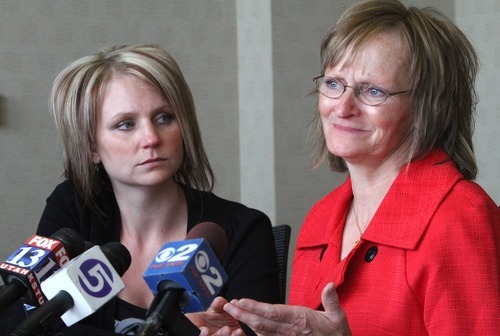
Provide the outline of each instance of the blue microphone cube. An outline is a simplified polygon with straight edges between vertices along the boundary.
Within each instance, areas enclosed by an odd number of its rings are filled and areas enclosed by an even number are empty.
[[[176,284],[172,287],[180,288],[184,288],[189,296],[189,303],[180,309],[184,312],[194,312],[206,310],[217,295],[227,279],[227,275],[216,256],[204,238],[198,238],[189,240],[169,242],[164,245],[146,271],[143,277],[154,295],[158,294],[158,288],[161,282],[165,281]]]

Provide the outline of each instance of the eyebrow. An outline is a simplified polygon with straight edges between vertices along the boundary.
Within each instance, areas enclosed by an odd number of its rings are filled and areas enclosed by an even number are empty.
[[[108,119],[111,123],[115,123],[124,119],[132,118],[136,116],[139,112],[134,110],[126,110],[122,111],[114,112],[112,116]],[[173,114],[176,115],[175,111],[173,109],[170,104],[167,103],[156,108],[151,111],[151,115],[155,116],[156,115],[163,112],[168,112]]]
[[[386,90],[384,87],[378,84],[374,84],[373,82],[366,81],[362,81],[360,82],[356,82],[355,84],[356,88],[358,86],[372,85],[380,88],[381,89]],[[336,79],[340,81],[345,85],[351,86],[351,84],[349,84],[345,78],[338,76],[340,77],[334,76],[326,76],[325,74],[324,78],[331,79]]]

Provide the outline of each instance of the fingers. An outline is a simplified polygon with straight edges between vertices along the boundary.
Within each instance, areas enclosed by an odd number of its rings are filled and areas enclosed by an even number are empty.
[[[242,329],[238,329],[234,331],[231,334],[231,336],[244,336],[246,335],[244,331]]]
[[[267,328],[268,320],[263,316],[255,313],[255,311],[251,309],[253,302],[244,302],[245,300],[233,300],[224,306],[224,310],[231,315],[236,319],[246,324],[256,332],[262,331],[262,329]]]
[[[205,327],[201,327],[200,330],[200,335],[198,336],[244,336],[245,334],[239,329],[233,331],[232,332],[230,327],[223,327],[211,334],[209,329]]]
[[[322,304],[324,308],[324,313],[328,320],[333,323],[331,330],[335,329],[339,335],[351,335],[350,330],[345,312],[343,310],[340,305],[339,299],[333,283],[328,283],[324,288],[322,292]]]
[[[250,315],[244,309],[240,308],[238,301],[239,300],[232,300],[232,301],[224,305],[223,310],[227,313],[234,317],[235,319],[239,320],[246,315]]]
[[[208,328],[204,327],[202,327],[200,328],[200,332],[199,336],[209,336],[209,333]]]
[[[262,336],[269,335],[294,335],[289,331],[290,324],[287,323],[289,316],[286,309],[291,310],[288,306],[282,305],[275,305],[259,302],[249,299],[242,299],[240,300],[233,300],[224,306],[224,310],[238,320],[246,324],[258,334]],[[238,336],[239,334],[234,334],[231,336]]]
[[[329,282],[324,288],[322,292],[322,304],[326,313],[327,312],[337,313],[341,310],[338,296],[333,283]]]
[[[229,302],[225,299],[221,297],[216,297],[207,310],[207,312],[224,313],[223,306]]]
[[[244,323],[250,327],[259,335],[265,336],[270,335],[303,335],[307,334],[320,335],[350,335],[350,331],[348,325],[346,316],[339,303],[339,299],[333,283],[329,283],[324,288],[322,294],[322,303],[325,311],[317,311],[306,307],[271,304],[259,302],[249,299],[234,300],[224,305],[223,310],[236,319]],[[238,335],[233,333],[233,336]]]
[[[224,327],[222,328],[212,335],[213,336],[230,336],[232,335],[231,328],[229,327]]]
[[[282,308],[287,306],[276,304],[271,304],[260,302],[250,299],[241,299],[239,300],[232,300],[230,304],[237,306],[242,311],[250,312],[256,315],[264,317],[270,320],[278,320],[282,314],[280,312]]]
[[[244,319],[248,319],[250,317],[263,317],[272,320],[274,316],[273,311],[273,305],[265,303],[258,302],[250,299],[241,299],[239,300],[233,300],[229,303],[224,306],[224,310],[231,315],[240,321],[240,318]]]

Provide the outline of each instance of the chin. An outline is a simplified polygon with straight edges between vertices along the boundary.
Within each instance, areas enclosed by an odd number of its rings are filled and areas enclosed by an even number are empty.
[[[330,153],[336,156],[343,158],[347,158],[352,156],[356,153],[353,152],[353,148],[345,147],[333,146],[329,146],[328,149]]]
[[[164,185],[165,186],[170,184],[175,183],[173,179],[173,175],[169,175],[167,176],[164,175],[160,176],[156,176],[147,178],[137,181],[138,185],[154,187],[156,186],[160,186]]]

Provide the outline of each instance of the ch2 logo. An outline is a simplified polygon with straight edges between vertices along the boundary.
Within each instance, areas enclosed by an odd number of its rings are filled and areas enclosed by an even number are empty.
[[[186,244],[176,249],[173,247],[168,247],[160,251],[155,258],[156,262],[160,263],[168,261],[169,262],[175,262],[184,261],[188,260],[192,252],[196,250],[198,246],[197,244]]]
[[[216,289],[222,287],[223,283],[223,279],[219,271],[216,267],[210,265],[210,257],[205,251],[200,250],[195,253],[194,259],[195,265],[205,285],[211,294],[212,295],[216,294]],[[155,258],[155,261],[159,263],[168,262],[175,262],[186,261],[191,257],[193,252],[197,250],[199,246],[198,244],[186,244],[176,248],[172,247],[168,247],[160,251]]]
[[[95,259],[90,259],[83,262],[80,267],[80,274],[78,277],[81,286],[84,291],[91,296],[95,297],[102,298],[106,296],[112,291],[113,277],[112,273],[109,267],[103,262],[99,260]]]
[[[196,253],[195,259],[195,265],[197,269],[201,274],[201,276],[211,295],[216,295],[216,288],[220,288],[223,284],[223,280],[221,275],[219,271],[216,267],[210,265],[210,259],[208,255],[205,251],[201,250]]]

